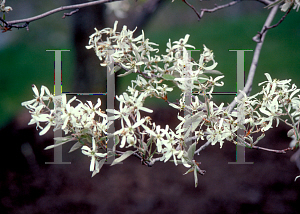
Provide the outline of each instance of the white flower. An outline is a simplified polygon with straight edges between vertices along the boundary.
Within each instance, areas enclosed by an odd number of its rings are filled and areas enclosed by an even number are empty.
[[[168,85],[164,84],[162,85],[164,86],[157,86],[156,89],[161,92],[159,92],[160,94],[160,96],[165,97],[165,95],[169,92],[173,91],[173,88],[168,87]]]
[[[134,133],[134,129],[141,125],[145,122],[145,120],[144,118],[137,121],[135,124],[131,125],[131,123],[127,116],[123,118],[126,122],[127,126],[122,125],[122,129],[119,130],[114,133],[114,135],[121,135],[122,137],[120,148],[122,148],[124,147],[126,142],[130,145],[128,146],[134,145],[136,142],[136,137]]]
[[[167,132],[169,128],[169,127],[167,124],[165,129],[161,129],[160,126],[161,125],[155,126],[155,123],[153,123],[153,125],[154,131],[148,128],[148,130],[146,127],[146,132],[150,134],[150,136],[153,136],[156,140],[157,151],[160,152],[162,151],[162,146],[164,142],[164,139],[163,139]]]
[[[281,11],[285,12],[290,8],[294,1],[295,0],[285,0],[285,2],[281,7]]]
[[[128,107],[130,111],[130,113],[135,114],[139,117],[140,116],[140,112],[139,111],[141,110],[146,112],[151,113],[154,111],[148,108],[144,107],[143,108],[143,103],[148,94],[144,93],[141,93],[138,97],[139,93],[140,92],[136,91],[133,96],[128,96],[128,94],[124,92],[123,95],[117,96],[116,97],[117,100],[126,104]]]
[[[276,97],[272,102],[271,104],[266,106],[267,107],[262,107],[259,109],[260,111],[268,116],[268,118],[263,118],[261,122],[263,126],[262,131],[266,131],[270,128],[272,127],[272,122],[274,118],[276,119],[277,123],[276,127],[277,127],[279,123],[279,119],[278,117],[282,112],[282,110],[278,108],[278,103],[277,98],[279,97]],[[266,123],[267,121],[268,123],[268,124]]]
[[[39,134],[40,135],[44,135],[49,130],[51,126],[55,126],[56,125],[55,116],[53,114],[47,115],[49,114],[41,114],[39,117],[39,122],[47,122],[47,124]],[[53,112],[52,110],[51,114]]]
[[[30,108],[33,110],[30,111],[32,118],[28,124],[28,125],[37,124],[36,126],[36,130],[38,127],[42,129],[43,128],[39,125],[40,119],[39,117],[41,113],[41,110],[45,107],[41,105],[40,106],[33,108],[34,107]]]
[[[216,63],[214,59],[213,52],[204,45],[202,46],[204,46],[204,50],[203,52],[200,56],[199,63],[199,67],[200,67],[205,70],[212,70],[216,67],[218,63]],[[206,66],[207,63],[211,61],[213,61],[213,64],[209,66]]]
[[[91,117],[93,118],[95,115],[96,112],[98,115],[99,107],[101,106],[101,102],[100,98],[98,98],[97,103],[94,107],[93,104],[91,101],[87,101],[88,104],[85,103],[85,105],[82,105],[82,107],[86,112]]]
[[[43,103],[43,98],[45,90],[46,87],[44,86],[41,87],[41,91],[40,95],[39,92],[36,86],[33,83],[32,88],[32,89],[35,95],[35,98],[29,101],[22,102],[21,105],[26,107],[27,109],[29,106],[34,107],[38,106],[38,105]],[[49,91],[48,88],[47,90]]]
[[[5,8],[5,4],[6,0],[1,0],[0,6],[0,10],[3,12],[7,12],[12,10],[13,9],[9,6],[6,6]]]
[[[97,148],[94,137],[92,139],[92,149],[87,146],[83,146],[81,149],[83,154],[88,156],[91,157],[90,170],[90,171],[94,171],[97,157],[106,157],[107,153],[99,153],[97,152]]]
[[[177,162],[177,156],[180,160],[183,154],[183,151],[182,150],[178,151],[175,148],[171,147],[167,147],[163,149],[162,150],[163,155],[162,158],[160,160],[165,162],[167,161],[173,156],[174,163],[177,167],[178,163]]]
[[[224,118],[222,118],[219,123],[219,125],[218,127],[215,123],[214,125],[210,130],[209,126],[206,131],[207,133],[207,137],[208,142],[211,142],[211,145],[215,145],[218,141],[220,143],[220,147],[221,149],[224,142],[224,138],[225,139],[230,136],[231,136],[231,131],[229,130],[227,124],[226,126],[224,125],[223,127]]]
[[[190,36],[191,35],[187,34],[186,35],[184,39],[182,38],[178,41],[172,42],[177,45],[172,46],[174,47],[171,48],[174,49],[178,48],[180,50],[186,50],[186,48],[191,48],[195,49],[195,47],[191,45],[187,44],[187,42]]]

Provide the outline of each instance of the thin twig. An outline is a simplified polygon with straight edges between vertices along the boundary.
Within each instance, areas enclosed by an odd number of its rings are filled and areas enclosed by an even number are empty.
[[[266,34],[265,32],[262,37],[260,42],[258,43],[257,43],[253,57],[247,80],[247,81],[243,90],[246,94],[249,94],[252,88],[253,81],[259,58],[261,50]],[[277,5],[273,7],[268,16],[264,25],[265,26],[269,27],[271,23],[275,16],[278,9],[279,5]],[[229,106],[228,107],[228,112],[232,112],[236,104],[236,100],[233,100]],[[245,96],[241,93],[239,93],[237,97],[238,101],[239,100]]]
[[[30,22],[41,19],[45,17],[61,11],[73,9],[74,10],[86,7],[95,5],[100,4],[117,1],[122,1],[120,0],[97,0],[99,1],[95,1],[78,4],[73,5],[63,6],[60,7],[49,11],[39,15],[29,18],[17,20],[9,21],[6,22],[2,19],[0,19],[4,25],[4,27],[11,29],[12,28],[23,28],[27,27]],[[14,25],[19,23],[27,23],[23,25]],[[74,11],[73,10],[70,14],[72,13],[73,15]]]
[[[201,13],[199,18],[200,20],[203,16],[205,12],[210,13],[212,13],[218,10],[231,6],[235,5],[235,4],[239,2],[237,1],[233,1],[231,2],[223,5],[217,6],[217,5],[212,9],[201,9]]]
[[[199,13],[194,7],[194,6],[189,3],[185,0],[181,0],[186,4],[191,8],[192,8],[194,12],[195,12],[198,17],[198,20],[202,19],[201,18],[200,14]]]
[[[278,21],[279,22],[269,27],[265,26],[264,27],[262,31],[261,32],[257,32],[259,33],[252,39],[257,42],[261,42],[261,37],[262,39],[263,34],[267,32],[267,30],[277,27],[279,24],[283,22],[283,21],[290,12],[293,6],[291,6],[287,12],[286,11],[285,15]]]
[[[199,156],[200,151],[204,150],[205,148],[211,144],[211,142],[207,141],[209,142],[207,142],[200,147],[199,149],[194,152],[194,154],[198,154]]]
[[[255,149],[267,151],[272,152],[279,153],[283,154],[281,153],[286,153],[286,151],[291,151],[294,149],[292,148],[288,148],[280,150],[269,149],[267,148],[257,146],[253,146],[249,148]]]
[[[267,0],[256,0],[266,5],[270,5],[270,4],[274,3],[274,2]]]

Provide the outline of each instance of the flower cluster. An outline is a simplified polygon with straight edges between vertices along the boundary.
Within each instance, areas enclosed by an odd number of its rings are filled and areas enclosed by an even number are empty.
[[[71,136],[58,139],[57,143],[46,148],[52,148],[72,140],[78,140],[70,150],[81,148],[83,154],[91,157],[90,171],[97,174],[108,156],[117,157],[112,164],[113,165],[132,155],[140,158],[142,162],[149,166],[153,165],[157,161],[172,161],[176,164],[181,163],[189,169],[186,173],[194,171],[195,185],[197,185],[197,173],[204,174],[195,160],[194,155],[199,153],[205,146],[220,143],[220,149],[226,140],[238,144],[252,148],[264,137],[264,132],[272,128],[274,119],[278,124],[281,120],[292,127],[289,133],[296,140],[295,147],[299,145],[300,98],[297,94],[300,90],[294,85],[290,85],[290,80],[279,81],[266,74],[267,81],[261,83],[262,91],[252,96],[248,96],[242,92],[244,96],[241,100],[236,100],[237,104],[232,112],[222,103],[218,105],[212,101],[212,93],[215,87],[222,87],[224,83],[219,81],[223,76],[212,77],[207,74],[221,74],[213,70],[217,65],[214,59],[213,52],[205,46],[197,62],[190,57],[188,48],[195,48],[188,44],[189,34],[178,41],[167,43],[166,54],[157,55],[158,50],[152,46],[158,46],[146,39],[143,32],[138,38],[133,36],[134,31],[129,31],[125,25],[121,32],[117,32],[117,21],[113,27],[94,32],[90,37],[88,49],[94,49],[101,62],[102,67],[114,63],[114,69],[110,72],[116,72],[120,67],[126,71],[123,76],[133,72],[138,74],[137,78],[132,81],[126,92],[115,98],[119,101],[119,109],[107,109],[106,112],[100,109],[101,103],[100,98],[95,106],[89,101],[84,104],[74,97],[67,102],[66,95],[58,96],[53,96],[46,87],[42,86],[40,94],[34,84],[33,89],[36,98],[21,104],[30,110],[32,118],[29,124],[36,124],[36,127],[41,129],[40,135],[45,134],[52,126],[56,129],[61,129]],[[165,100],[172,107],[179,110],[177,118],[181,121],[173,131],[168,125],[164,128],[151,121],[152,110],[144,106],[145,100],[149,97],[155,97]],[[173,87],[177,87],[182,91],[180,99],[176,103],[172,103],[167,99],[167,94],[172,91]],[[120,128],[113,133],[107,133],[108,128],[112,121],[120,122]],[[107,148],[106,142],[109,137],[115,137],[114,148]],[[118,151],[116,147],[128,149],[126,152]],[[75,107],[70,104],[76,100],[79,104]],[[48,106],[51,102],[55,103],[53,110]],[[262,134],[254,140],[253,133]],[[184,117],[179,114],[183,109],[186,113]],[[245,134],[237,134],[237,130],[243,130]],[[283,120],[282,116],[288,116],[290,120]],[[204,139],[206,143],[197,148],[201,143]],[[190,103],[186,102],[187,97],[191,99]],[[48,101],[47,106],[43,101]],[[108,118],[107,113],[112,114]]]
[[[68,101],[65,94],[58,96],[53,96],[47,87],[43,86],[42,85],[40,93],[35,85],[32,85],[32,89],[35,95],[34,99],[22,103],[21,105],[27,108],[31,114],[32,118],[28,124],[36,124],[36,128],[42,129],[39,134],[44,135],[52,126],[55,130],[60,129],[64,130],[65,134],[71,133],[70,137],[65,137],[57,139],[56,144],[48,147],[46,149],[54,148],[70,141],[77,140],[78,142],[70,149],[73,151],[81,147],[81,145],[83,154],[90,156],[92,159],[90,170],[95,173],[99,169],[99,165],[96,161],[101,157],[106,157],[106,144],[105,139],[107,134],[108,120],[107,115],[100,109],[101,103],[100,98],[95,106],[89,101],[84,104],[74,97]],[[70,105],[74,100],[78,101],[78,105],[74,107]],[[53,109],[49,108],[51,103],[55,103]],[[103,153],[98,153],[97,149],[102,149]],[[43,128],[42,124],[46,124]],[[96,164],[96,168],[94,168],[94,164]]]

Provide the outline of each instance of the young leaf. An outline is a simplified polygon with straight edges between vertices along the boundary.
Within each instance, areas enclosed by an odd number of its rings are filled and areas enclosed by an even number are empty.
[[[53,139],[56,140],[55,144],[48,146],[43,150],[53,149],[52,148],[60,146],[66,143],[77,139],[75,138],[73,138],[70,136],[66,137],[57,137]]]
[[[99,173],[103,165],[106,160],[107,159],[101,159],[98,163],[99,165],[96,171],[95,169],[92,174],[92,177],[98,173]]]
[[[162,78],[166,80],[174,80],[175,78],[175,77],[169,74],[166,74],[162,75]]]
[[[68,153],[70,153],[76,150],[77,150],[77,149],[82,147],[82,145],[79,141],[77,142],[73,145]]]
[[[119,144],[118,143],[120,142],[119,136],[117,134],[115,137],[115,145],[114,143],[115,146]]]
[[[53,148],[56,147],[60,146],[68,142],[69,141],[64,141],[66,142],[63,142],[56,144],[51,145],[46,147],[44,150],[48,150]]]
[[[199,75],[198,76],[198,80],[200,83],[204,83],[209,79],[208,76],[204,75],[205,74],[201,74]]]
[[[147,147],[149,147],[149,146],[152,142],[153,141],[153,137],[151,136],[147,143]]]
[[[217,70],[205,70],[204,73],[207,74],[211,74],[222,75],[223,73]]]
[[[263,8],[268,8],[268,9],[275,6],[275,5],[279,4],[285,0],[279,0],[277,1],[273,2],[275,3],[270,4]]]
[[[64,137],[57,137],[53,138],[55,141],[55,143],[58,143],[66,141],[71,139],[73,137],[71,136],[68,136]]]
[[[115,159],[111,165],[112,166],[124,160],[134,153],[134,151],[127,151],[120,156],[120,157]]]
[[[193,160],[194,155],[196,148],[196,142],[195,142],[191,145],[190,146],[188,150],[188,158],[191,160]]]
[[[254,145],[258,143],[263,137],[264,139],[265,134],[263,132],[263,134],[259,136],[253,144]]]
[[[186,173],[182,174],[185,175],[195,170],[195,168],[194,167],[190,168]]]
[[[290,137],[294,135],[294,129],[290,129],[287,134],[288,137]]]
[[[130,70],[122,74],[120,74],[116,77],[123,77],[128,75],[134,71],[132,70]]]

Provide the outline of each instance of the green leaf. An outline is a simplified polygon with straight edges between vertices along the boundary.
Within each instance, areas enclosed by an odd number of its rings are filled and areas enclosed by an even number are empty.
[[[106,160],[107,159],[102,159],[98,162],[99,164],[99,169],[97,172],[96,170],[92,173],[92,177],[98,173],[100,172],[101,168],[102,168],[104,163]]]
[[[268,9],[278,4],[279,4],[285,0],[279,0],[277,1],[273,2],[275,3],[270,4],[263,8],[268,8]]]
[[[3,20],[5,20],[5,13],[3,13]]]
[[[185,175],[193,171],[194,171],[194,167],[190,168],[186,173],[182,174]]]
[[[206,82],[208,78],[208,76],[204,74],[200,74],[199,73],[198,78],[202,78],[197,80],[200,81],[198,82],[202,83]],[[205,79],[202,79],[203,78]]]
[[[150,147],[148,146],[152,143],[153,139],[153,135],[152,138],[151,136],[147,143],[147,147]]]
[[[99,172],[100,170],[101,169],[103,165],[106,160],[107,159],[103,159],[99,161]]]
[[[259,136],[253,144],[253,145],[257,144],[260,140],[264,138],[265,134],[263,132],[263,134]]]
[[[64,142],[59,143],[52,145],[48,146],[43,150],[48,150],[62,145],[70,141],[66,141]]]
[[[77,150],[77,149],[82,147],[82,145],[79,141],[75,143],[71,148],[68,153],[70,153],[76,150]]]
[[[109,158],[116,155],[114,151],[107,151],[107,158]]]
[[[98,140],[102,141],[106,140],[107,136],[103,136],[105,137],[102,137]]]
[[[134,153],[134,151],[127,151],[120,156],[120,157],[115,159],[111,165],[112,166],[124,160]]]
[[[175,78],[175,77],[169,74],[166,74],[162,75],[162,78],[166,80],[174,80]]]
[[[196,142],[195,142],[191,145],[190,146],[188,150],[188,158],[191,160],[193,160],[194,155],[196,148]]]
[[[73,137],[71,136],[68,136],[64,137],[57,137],[53,138],[56,142],[54,143],[58,143],[66,141],[71,139]]]
[[[251,145],[253,142],[253,138],[251,136],[247,136],[246,138],[245,136],[245,140],[248,140],[250,143]]]
[[[222,75],[223,73],[217,70],[205,70],[204,73],[207,74],[211,74]]]
[[[147,144],[144,142],[142,142],[143,150],[144,153],[148,148]]]
[[[53,145],[47,146],[44,150],[52,149],[52,148],[60,146],[66,143],[77,139],[75,138],[72,137],[72,136],[69,136],[65,137],[58,137],[54,138],[55,142]]]
[[[122,74],[120,74],[116,77],[123,77],[128,75],[132,73],[133,71],[134,70],[130,70]]]
[[[294,134],[294,129],[290,129],[287,134],[288,137],[292,137]]]
[[[120,140],[119,136],[117,134],[115,137],[115,145],[114,143],[115,146],[119,144]]]

